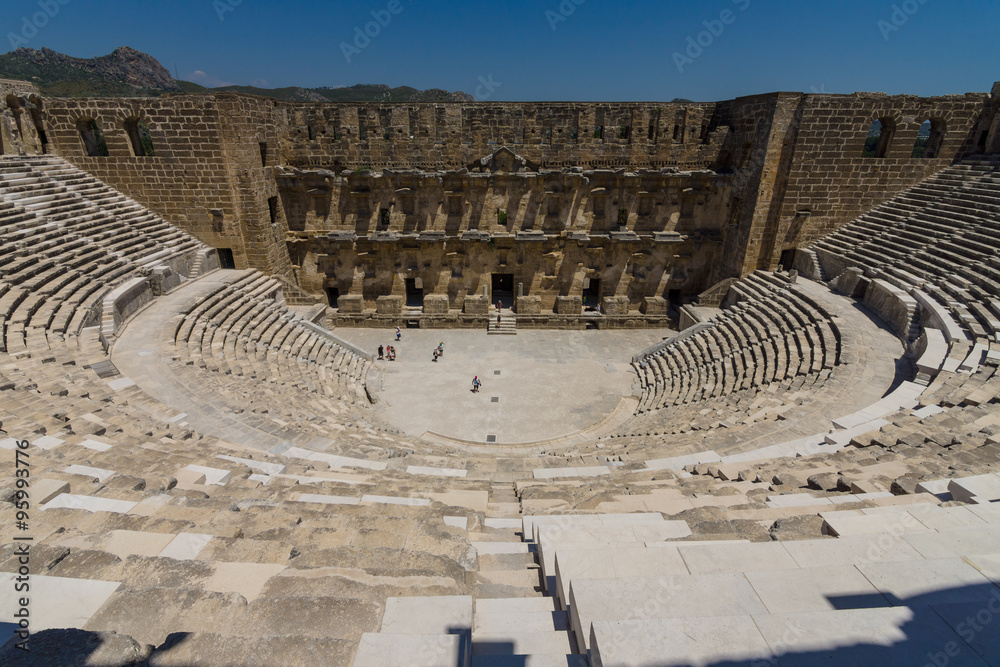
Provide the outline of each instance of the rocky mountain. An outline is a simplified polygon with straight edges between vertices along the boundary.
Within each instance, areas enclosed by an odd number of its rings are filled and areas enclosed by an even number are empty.
[[[43,93],[51,95],[64,95],[75,96],[79,93],[91,92],[98,96],[109,95],[148,94],[152,92],[180,92],[181,88],[168,71],[154,57],[124,45],[107,55],[88,59],[78,58],[59,53],[49,48],[35,49],[21,48],[0,56],[0,76],[31,81],[37,84]]]
[[[23,80],[35,83],[44,95],[63,97],[119,97],[154,96],[165,93],[183,93],[236,92],[297,102],[469,102],[475,98],[465,93],[432,89],[421,91],[407,86],[392,88],[386,85],[359,84],[351,87],[326,87],[314,88],[292,87],[269,89],[247,86],[232,86],[209,88],[190,82],[177,80],[152,56],[124,45],[107,55],[88,59],[72,57],[47,48],[39,49],[20,48],[0,56],[0,78]]]
[[[189,82],[180,81],[180,85],[188,92],[236,92],[267,97],[294,102],[343,102],[347,103],[370,102],[470,102],[475,100],[472,96],[461,91],[451,92],[439,89],[430,89],[423,91],[405,86],[393,88],[383,84],[358,84],[353,86],[336,88],[326,87],[312,88],[292,87],[272,89],[264,89],[251,86],[229,86],[214,88],[205,88]]]

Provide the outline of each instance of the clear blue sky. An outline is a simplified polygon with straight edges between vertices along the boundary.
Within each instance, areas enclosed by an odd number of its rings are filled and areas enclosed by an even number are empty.
[[[988,90],[1000,76],[1000,55],[995,34],[1000,23],[1000,2],[993,0],[712,0],[699,2],[666,0],[306,0],[279,2],[270,0],[4,0],[0,9],[4,51],[10,50],[11,34],[33,49],[44,46],[78,57],[103,55],[124,44],[151,54],[178,77],[208,85],[231,83],[267,86],[335,86],[369,83],[461,90],[490,100],[666,101],[680,97],[704,102],[779,90],[845,93],[864,91],[934,95]],[[367,25],[374,38],[355,42],[356,32],[379,17],[388,25]],[[33,35],[25,20],[41,25]],[[53,17],[39,15],[47,5]],[[350,63],[342,45],[350,45]]]

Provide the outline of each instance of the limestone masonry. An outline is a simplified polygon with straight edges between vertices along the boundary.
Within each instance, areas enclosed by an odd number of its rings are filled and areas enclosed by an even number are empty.
[[[27,82],[0,83],[0,665],[448,667],[585,667],[689,665],[1000,665],[1000,339],[1000,92],[935,98],[778,93],[707,104],[290,104],[236,94],[120,99],[45,99]],[[373,353],[392,344],[390,360]]]
[[[600,305],[605,316],[599,326],[638,326],[661,322],[681,304],[722,280],[781,265],[784,252],[801,248],[954,161],[996,142],[996,100],[985,94],[938,97],[773,93],[714,103],[572,103],[338,104],[288,103],[240,95],[168,95],[154,99],[43,99],[26,83],[4,82],[3,144],[5,153],[56,154],[83,168],[223,252],[223,263],[269,272],[338,309],[331,321],[361,323],[374,317],[387,324],[421,316],[424,326],[479,325],[495,290],[507,295],[526,325],[582,326],[581,313]],[[869,129],[876,119],[886,128],[879,157],[861,157]],[[922,123],[932,121],[932,148],[922,157],[910,157]],[[147,130],[152,154],[136,139],[138,122]],[[87,139],[95,127],[103,136],[106,152]]]

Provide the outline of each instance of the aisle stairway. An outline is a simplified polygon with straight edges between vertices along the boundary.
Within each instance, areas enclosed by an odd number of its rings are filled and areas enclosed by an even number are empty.
[[[536,545],[532,539],[524,539],[523,517],[510,517],[512,501],[518,502],[510,485],[495,484],[491,492],[489,507],[482,525],[467,535],[478,555],[475,587],[471,596],[389,598],[379,632],[363,634],[353,667],[378,667],[401,664],[413,667],[588,667],[586,655],[574,654],[570,638],[567,613],[559,609],[555,598],[542,592]],[[451,525],[461,527],[469,525],[463,517],[447,517]]]
[[[517,331],[516,326],[516,317],[510,309],[503,309],[501,313],[499,325],[496,318],[496,313],[494,312],[490,319],[488,329],[488,335],[516,335]]]

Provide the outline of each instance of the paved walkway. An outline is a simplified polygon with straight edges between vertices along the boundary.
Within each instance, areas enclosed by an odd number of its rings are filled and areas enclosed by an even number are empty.
[[[395,363],[381,362],[368,377],[373,389],[379,390],[381,400],[374,408],[382,419],[416,438],[429,432],[447,438],[485,444],[491,434],[497,444],[516,444],[557,438],[596,425],[614,412],[624,396],[631,396],[635,376],[629,363],[633,354],[672,334],[670,330],[610,331],[520,331],[517,336],[487,336],[484,330],[404,330]],[[175,353],[172,340],[176,314],[217,287],[238,277],[238,272],[218,271],[160,298],[133,318],[114,346],[111,358],[124,376],[130,377],[148,394],[177,411],[186,413],[185,422],[203,433],[256,448],[269,449],[284,442],[309,447],[316,433],[302,432],[291,423],[281,432],[263,431],[247,423],[224,402],[213,399],[214,391],[210,386],[192,386],[176,375],[169,362]],[[339,328],[334,334],[374,353],[379,345],[392,343],[393,330]],[[445,342],[445,355],[435,364],[431,352],[441,340]],[[477,374],[483,383],[479,394],[471,393],[471,381]]]
[[[189,384],[175,374],[170,362],[176,351],[172,341],[177,314],[223,284],[237,280],[241,272],[220,270],[180,287],[169,294],[162,296],[135,316],[118,338],[112,350],[111,359],[122,374],[130,378],[149,395],[173,409],[186,414],[184,422],[202,433],[257,449],[269,449],[285,443],[304,445],[303,434],[292,425],[284,433],[263,431],[246,423],[245,417],[217,397],[212,387]]]
[[[517,444],[557,438],[592,426],[612,415],[624,396],[631,396],[636,378],[630,364],[632,355],[674,333],[668,330],[584,331],[520,330],[516,336],[488,336],[484,330],[404,330],[401,343],[393,343],[393,329],[338,328],[334,334],[374,353],[380,345],[393,344],[398,351],[396,361],[377,364],[384,372],[380,381],[371,377],[370,386],[380,389],[381,402],[375,407],[382,418],[413,437],[429,433],[482,444],[492,435],[499,444]],[[446,354],[436,363],[432,360],[433,349],[443,340]],[[472,379],[478,375],[483,385],[478,395],[471,392]]]

